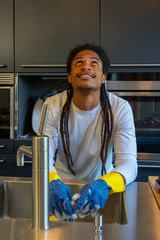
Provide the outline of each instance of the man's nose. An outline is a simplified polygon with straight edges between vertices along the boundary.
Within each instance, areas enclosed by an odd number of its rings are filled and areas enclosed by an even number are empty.
[[[84,63],[82,66],[82,70],[91,70],[91,68],[89,64],[88,63]]]

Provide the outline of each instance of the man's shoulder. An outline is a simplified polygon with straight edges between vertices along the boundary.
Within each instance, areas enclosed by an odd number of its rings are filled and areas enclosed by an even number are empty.
[[[124,99],[123,98],[118,96],[114,94],[109,92],[108,95],[112,110],[113,115],[116,116],[123,116],[130,112],[130,113],[132,112],[131,107],[128,101]]]
[[[123,104],[128,104],[128,101],[127,101],[121,97],[116,95],[117,94],[115,94],[111,92],[107,92],[109,99],[111,105],[116,104],[116,105]]]
[[[66,100],[67,95],[67,91],[66,90],[62,92],[52,96],[48,98],[47,99],[45,102],[47,104],[48,104],[53,107],[58,107],[58,108],[64,105],[64,104]]]

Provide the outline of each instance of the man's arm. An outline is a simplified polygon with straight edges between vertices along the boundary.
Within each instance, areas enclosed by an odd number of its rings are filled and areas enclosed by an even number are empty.
[[[114,135],[114,145],[115,161],[116,167],[111,171],[113,172],[117,172],[122,175],[123,178],[126,185],[134,181],[137,175],[137,149],[135,133],[135,129],[132,110],[128,102],[124,102],[120,109],[119,113],[117,114],[116,119]]]

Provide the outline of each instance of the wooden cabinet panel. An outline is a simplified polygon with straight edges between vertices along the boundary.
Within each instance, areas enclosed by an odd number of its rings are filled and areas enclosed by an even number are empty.
[[[160,16],[159,12],[160,6],[160,0],[148,1],[140,1],[136,0],[126,1],[128,0],[120,1],[112,0],[114,1],[101,0],[101,30],[100,43],[107,51],[111,61],[111,64],[160,64],[160,49],[159,45],[160,39]]]
[[[13,175],[16,177],[32,177],[32,159],[26,156],[24,156],[24,166],[17,166],[16,161],[16,155],[14,156],[14,160]]]
[[[0,139],[0,154],[7,154],[15,152],[14,151],[14,140],[12,139]]]
[[[13,154],[0,154],[0,176],[13,176]]]
[[[160,161],[153,161],[145,160],[147,161],[142,160],[144,161],[139,160],[138,163],[138,174],[136,180],[138,182],[146,182],[148,181],[148,177],[151,176],[159,176],[160,172]]]
[[[32,146],[32,140],[30,139],[15,139],[15,148],[14,163],[13,172],[14,176],[19,177],[32,177],[32,159],[26,156],[24,156],[24,166],[19,167],[18,165],[17,167],[16,159],[16,155],[18,148],[22,145],[28,146]]]
[[[12,72],[14,71],[13,54],[13,44],[14,46],[13,37],[13,0],[0,0],[0,72]]]
[[[23,0],[15,0],[15,52],[16,72],[41,72],[66,71],[65,67],[57,67],[57,64],[66,64],[66,59],[71,48],[75,47],[75,45],[88,42],[98,44],[99,20],[99,0],[60,0],[45,0],[47,1],[39,0],[34,1],[30,0],[27,1]],[[53,67],[48,66],[44,67],[42,65],[53,65]],[[25,66],[30,64],[30,67]]]

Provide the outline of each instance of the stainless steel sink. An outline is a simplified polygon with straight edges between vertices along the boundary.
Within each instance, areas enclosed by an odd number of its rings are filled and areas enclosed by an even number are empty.
[[[7,182],[2,182],[0,185],[0,217],[3,218],[32,218],[32,182],[24,181],[5,181]]]
[[[31,219],[32,217],[32,183],[33,182],[24,180],[18,181],[11,181],[10,180],[6,181],[0,182],[0,218],[20,218]],[[103,214],[103,223],[112,224],[126,224],[127,222],[127,215],[125,203],[125,192],[121,193],[117,193],[109,196],[105,207],[101,210],[99,212]],[[74,182],[70,181],[65,181],[69,186],[72,190],[73,194],[79,191],[82,186],[84,185],[84,181],[78,181]],[[83,219],[79,218],[74,222],[93,222],[93,218],[90,216],[87,217]]]

